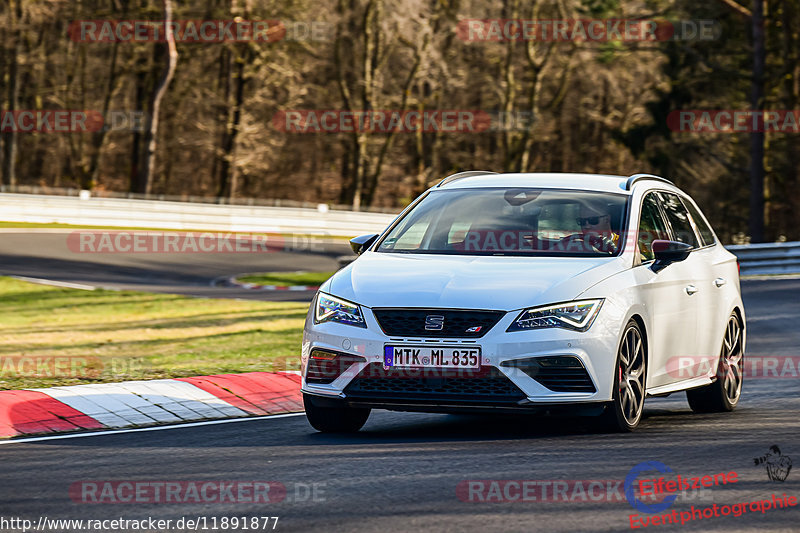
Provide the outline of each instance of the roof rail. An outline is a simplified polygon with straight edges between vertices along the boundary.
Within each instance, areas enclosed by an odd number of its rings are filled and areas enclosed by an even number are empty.
[[[476,170],[466,171],[456,173],[446,177],[439,182],[436,186],[437,188],[458,180],[469,177],[483,175],[497,174],[497,172],[490,171]]]
[[[633,185],[638,181],[647,180],[653,180],[663,182],[675,186],[673,182],[665,178],[650,174],[640,174],[632,174],[627,180],[625,188],[627,190],[631,190]]]

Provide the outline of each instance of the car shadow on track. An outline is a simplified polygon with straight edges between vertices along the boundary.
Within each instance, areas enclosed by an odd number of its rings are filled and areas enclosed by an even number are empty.
[[[328,434],[316,432],[302,415],[280,419],[244,420],[240,422],[206,425],[158,431],[108,433],[101,436],[63,440],[41,441],[37,445],[56,446],[152,448],[157,447],[203,449],[221,447],[227,448],[302,447],[380,446],[401,444],[464,443],[552,440],[582,442],[624,443],[632,438],[639,442],[655,442],[670,433],[676,440],[701,438],[712,425],[716,431],[736,433],[740,424],[750,422],[761,416],[759,409],[743,409],[728,413],[699,415],[677,405],[645,407],[642,423],[634,434],[611,433],[604,430],[596,418],[588,417],[525,415],[458,415],[403,413],[375,411],[361,432],[345,434]]]
[[[444,442],[531,439],[558,437],[610,437],[621,435],[606,430],[598,418],[586,417],[529,415],[503,416],[458,414],[460,415],[433,415],[423,420],[400,415],[387,420],[382,416],[372,418],[360,432],[352,434],[334,434],[312,433],[307,437],[317,445],[333,445],[379,443],[391,443]],[[646,433],[649,425],[647,418],[665,416],[690,419],[692,415],[690,411],[673,412],[661,409],[651,412],[645,411],[642,426],[638,431]]]

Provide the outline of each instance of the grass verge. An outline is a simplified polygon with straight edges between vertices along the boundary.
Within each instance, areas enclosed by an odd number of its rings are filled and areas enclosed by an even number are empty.
[[[249,283],[261,285],[292,286],[319,286],[332,276],[336,271],[330,272],[279,272],[259,273],[243,275],[236,278],[237,282],[244,283]]]
[[[0,276],[0,389],[11,389],[200,375],[219,373],[298,369],[303,324],[308,304],[292,302],[267,302],[190,298],[181,296],[123,291],[86,291],[43,286]]]

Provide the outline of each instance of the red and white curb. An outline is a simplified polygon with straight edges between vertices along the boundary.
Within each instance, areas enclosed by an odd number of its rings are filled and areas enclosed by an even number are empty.
[[[241,374],[228,374],[159,380],[83,385],[35,389],[0,391],[0,438],[87,430],[127,428],[297,412],[303,411],[299,374],[289,372],[253,372]]]

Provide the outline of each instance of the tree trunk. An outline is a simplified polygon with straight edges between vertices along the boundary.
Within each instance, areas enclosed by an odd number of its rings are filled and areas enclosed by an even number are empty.
[[[241,110],[244,103],[244,87],[246,83],[244,68],[248,58],[248,53],[233,56],[236,64],[234,80],[235,86],[231,118],[227,122],[222,147],[222,159],[220,165],[220,182],[218,196],[232,198],[236,195],[235,173],[233,169],[234,149],[241,122]]]
[[[8,107],[6,111],[11,112],[17,111],[19,104],[19,47],[20,33],[17,25],[21,15],[21,4],[11,1],[9,11],[12,23],[10,34],[13,43],[8,54],[8,85],[6,94]],[[4,144],[2,180],[2,184],[17,185],[16,167],[18,152],[18,135],[14,127],[3,134]]]
[[[97,185],[99,180],[99,161],[104,141],[109,128],[111,124],[105,123],[103,128],[99,131],[92,134],[92,152],[87,175],[89,178],[89,184],[91,188]],[[108,120],[111,99],[116,87],[117,74],[116,67],[119,43],[118,42],[113,44],[112,56],[109,67],[108,81],[103,102],[102,114],[104,120]]]
[[[503,81],[503,92],[502,101],[504,118],[507,119],[512,116],[515,108],[515,101],[518,87],[514,74],[515,65],[514,61],[515,39],[509,39],[506,44],[505,52],[502,69]],[[517,170],[518,155],[515,140],[516,133],[507,128],[502,133],[502,145],[504,157],[503,171],[513,171]],[[519,19],[518,9],[519,5],[518,0],[503,3],[503,10],[504,18],[513,19]]]
[[[764,242],[764,175],[765,135],[763,131],[753,131],[750,136],[750,205],[749,228],[752,243]],[[766,54],[765,43],[763,0],[754,0],[753,4],[752,19],[753,47],[753,69],[751,93],[751,109],[756,112],[764,109],[764,83],[765,61]]]
[[[364,16],[363,32],[364,40],[364,49],[362,57],[363,79],[362,102],[362,111],[373,111],[374,100],[373,96],[375,71],[377,64],[377,40],[379,36],[377,32],[382,0],[368,0]],[[368,132],[361,131],[354,136],[357,147],[356,171],[352,206],[353,210],[360,210],[362,203],[362,198],[365,193],[366,177],[369,170],[368,161]]]
[[[3,176],[3,184],[16,185],[17,181],[16,174],[16,166],[18,147],[17,133],[15,128],[11,128],[10,131],[4,133]],[[9,83],[7,90],[8,112],[13,112],[17,110],[18,104],[19,89],[17,49],[15,45],[10,51],[9,66],[8,71]]]
[[[144,139],[144,132],[136,130],[133,131],[130,155],[129,192],[136,193],[144,193],[146,189],[143,180],[143,176],[140,162],[143,158],[142,143]],[[143,53],[139,53],[134,63],[135,74],[134,77],[134,104],[133,108],[137,111],[141,112],[145,111],[148,80],[147,65],[147,59]]]
[[[147,143],[142,174],[142,182],[140,186],[145,190],[141,191],[148,195],[151,190],[155,171],[158,129],[161,103],[173,78],[178,58],[177,49],[173,34],[166,30],[172,23],[173,6],[171,0],[162,0],[164,16],[164,25],[167,43],[167,62],[160,81],[154,93],[151,108],[151,115],[146,135]]]

